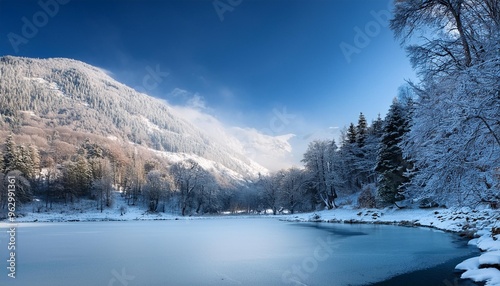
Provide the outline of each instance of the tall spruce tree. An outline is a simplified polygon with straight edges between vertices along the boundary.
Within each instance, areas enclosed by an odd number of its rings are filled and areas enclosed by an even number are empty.
[[[405,175],[407,168],[407,164],[402,155],[402,150],[400,146],[403,136],[408,129],[408,121],[402,105],[395,99],[392,104],[384,122],[382,138],[378,154],[377,164],[375,169],[378,174],[378,196],[384,203],[395,204],[404,198],[402,186],[409,180]]]
[[[347,133],[347,137],[346,139],[347,143],[352,144],[356,143],[357,139],[357,132],[356,128],[353,123],[351,123],[348,128]]]
[[[3,154],[3,172],[6,173],[15,169],[15,163],[17,159],[17,151],[15,142],[14,142],[12,134],[9,134],[6,140],[5,146],[5,150]]]
[[[32,173],[31,175],[33,179],[40,173],[40,167],[41,161],[40,154],[36,146],[29,144],[28,147],[30,155],[30,160],[32,164],[31,169]]]
[[[358,144],[361,149],[364,146],[366,139],[368,128],[367,122],[365,117],[363,113],[360,113],[357,126],[356,127],[356,141]]]
[[[370,133],[375,135],[379,137],[381,137],[383,133],[383,120],[380,115],[381,114],[378,114],[377,119],[373,121],[370,129]]]
[[[35,174],[33,160],[30,149],[24,145],[18,145],[16,149],[17,149],[17,155],[13,165],[14,169],[18,170],[22,173],[25,178],[30,179],[34,178],[34,172]]]

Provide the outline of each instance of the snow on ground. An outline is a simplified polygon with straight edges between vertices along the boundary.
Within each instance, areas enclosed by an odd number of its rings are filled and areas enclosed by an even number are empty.
[[[24,77],[24,80],[27,80],[34,81],[43,86],[53,91],[55,95],[56,95],[60,97],[65,97],[65,94],[62,92],[57,84],[57,83],[52,82],[48,82],[48,81],[42,78],[37,77],[33,78],[28,77]]]
[[[51,208],[45,208],[45,202],[37,201],[25,205],[17,210],[17,216],[14,222],[53,222],[76,221],[117,221],[140,220],[148,220],[175,219],[177,216],[167,213],[151,213],[147,212],[144,206],[140,204],[135,206],[129,206],[119,192],[114,192],[112,207],[108,208],[104,207],[102,213],[96,200],[87,200],[81,199],[76,202],[64,204],[60,203],[54,203]]]
[[[461,278],[466,279],[470,279],[476,282],[482,282],[486,281],[486,286],[489,286],[500,285],[500,272],[498,269],[494,268],[484,268],[482,269],[477,269],[469,270],[465,272],[461,275]]]
[[[475,238],[469,241],[469,245],[475,245],[483,251],[482,255],[468,259],[456,266],[457,270],[464,271],[460,278],[470,279],[476,282],[484,281],[486,286],[500,286],[500,234],[492,236],[492,228],[500,226],[500,219],[498,211],[487,208],[481,209],[460,208],[450,209],[439,208],[429,209],[413,209],[409,208],[403,209],[392,208],[378,209],[357,209],[347,206],[337,209],[320,211],[312,213],[305,213],[288,215],[266,216],[288,221],[314,221],[344,223],[373,223],[420,227],[430,227],[442,230],[460,233]],[[87,200],[82,200],[77,203],[65,205],[54,205],[52,209],[46,210],[44,202],[35,202],[25,206],[19,210],[16,222],[48,222],[71,221],[99,221],[122,220],[160,220],[183,219],[201,219],[214,218],[210,216],[183,217],[176,215],[162,212],[156,213],[147,212],[143,206],[128,206],[125,200],[119,193],[115,193],[113,206],[100,211],[95,201]],[[231,218],[235,216],[216,216],[216,218]],[[244,216],[238,215],[239,218]]]

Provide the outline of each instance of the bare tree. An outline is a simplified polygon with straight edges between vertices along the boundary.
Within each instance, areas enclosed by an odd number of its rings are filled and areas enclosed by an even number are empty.
[[[196,188],[199,187],[200,181],[200,177],[202,169],[196,161],[189,159],[187,160],[178,162],[174,164],[170,167],[170,173],[173,178],[175,189],[179,197],[181,213],[184,217],[192,206]]]
[[[500,38],[498,31],[500,27],[500,3],[496,0],[396,0],[395,5],[394,16],[390,24],[397,38],[401,39],[403,45],[414,36],[421,36],[419,44],[408,46],[411,60],[422,76],[450,75],[459,70],[463,70],[470,66],[480,64],[490,57],[498,54],[498,42]]]
[[[281,190],[280,195],[283,206],[291,212],[291,214],[294,214],[296,210],[308,200],[307,187],[308,182],[307,179],[307,175],[305,171],[294,167],[284,170],[281,185]]]
[[[310,143],[308,149],[304,155],[302,162],[304,162],[306,169],[309,175],[309,182],[311,183],[311,187],[315,190],[315,193],[319,200],[329,209],[336,207],[335,200],[337,197],[337,192],[335,186],[335,182],[337,174],[334,168],[334,155],[337,148],[334,141],[324,140],[322,141],[314,141]]]
[[[151,170],[147,175],[146,185],[144,186],[145,198],[149,211],[154,212],[158,211],[160,204],[162,204],[162,211],[165,211],[165,202],[170,193],[170,180],[169,175],[158,170]]]
[[[108,159],[98,159],[94,165],[96,169],[95,171],[96,177],[93,182],[92,185],[98,204],[98,209],[103,212],[104,207],[109,207],[112,205],[113,175],[113,170],[110,163]]]
[[[281,181],[284,175],[283,171],[279,171],[266,176],[262,176],[259,178],[258,185],[260,188],[260,197],[263,204],[266,209],[271,209],[274,215],[276,215],[281,206],[280,197],[281,185]]]

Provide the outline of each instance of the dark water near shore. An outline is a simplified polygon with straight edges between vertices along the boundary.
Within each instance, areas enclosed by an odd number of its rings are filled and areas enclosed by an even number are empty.
[[[461,258],[456,258],[437,266],[426,269],[400,275],[392,278],[385,281],[369,284],[371,286],[420,286],[424,285],[431,286],[475,286],[484,285],[484,283],[480,284],[475,283],[471,280],[468,279],[464,280],[459,278],[461,273],[453,272],[455,266],[471,256],[466,256]]]
[[[470,285],[456,279],[453,269],[456,264],[478,252],[476,248],[466,246],[466,242],[455,235],[434,230],[381,225],[353,225],[318,223],[292,223],[263,218],[252,219],[232,218],[182,221],[156,221],[48,223],[19,224],[16,235],[16,279],[7,278],[7,225],[1,225],[0,242],[0,285],[65,285],[111,285],[126,286],[143,285],[147,286],[162,285],[386,285],[441,285],[445,286]]]

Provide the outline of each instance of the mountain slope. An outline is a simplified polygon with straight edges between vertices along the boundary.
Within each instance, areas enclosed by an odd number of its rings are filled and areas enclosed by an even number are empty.
[[[100,69],[78,61],[60,58],[48,59],[33,59],[7,56],[0,58],[0,122],[4,130],[30,127],[44,129],[58,127],[66,127],[74,131],[103,136],[115,141],[132,143],[169,154],[181,153],[213,162],[214,169],[226,169],[238,175],[240,179],[267,172],[265,168],[247,158],[241,153],[231,147],[211,138],[208,134],[174,113],[171,106],[163,101],[138,92],[113,79]],[[26,113],[30,118],[26,120]]]

